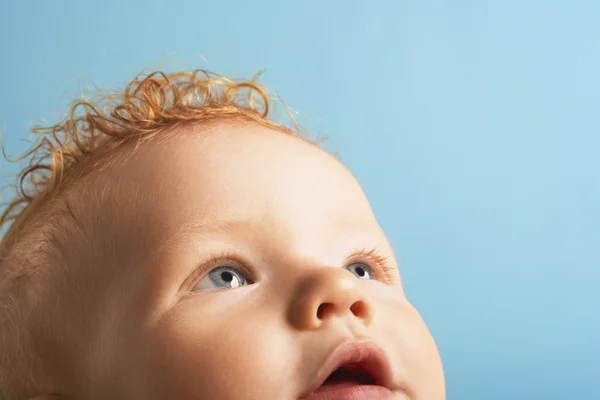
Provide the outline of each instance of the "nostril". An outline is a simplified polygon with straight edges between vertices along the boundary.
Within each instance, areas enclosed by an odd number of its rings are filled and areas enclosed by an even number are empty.
[[[350,312],[357,318],[366,319],[369,313],[368,308],[365,302],[361,301],[355,301],[350,308]],[[335,307],[334,303],[323,303],[318,306],[317,313],[317,319],[324,319],[328,315],[333,314]]]
[[[331,303],[324,303],[320,305],[319,306],[317,310],[317,318],[319,319],[323,319],[325,315],[326,315],[332,311],[334,307],[335,306]]]
[[[366,305],[365,302],[361,301],[356,301],[350,308],[350,309],[353,314],[354,315],[359,318],[366,319],[368,315],[368,310]]]

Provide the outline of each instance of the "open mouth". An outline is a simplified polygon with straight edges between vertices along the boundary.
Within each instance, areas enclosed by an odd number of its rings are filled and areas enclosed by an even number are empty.
[[[359,394],[364,398],[376,399],[390,398],[392,391],[392,377],[389,362],[383,351],[372,342],[356,342],[354,343],[346,343],[338,347],[333,351],[316,376],[313,382],[300,397],[301,399],[314,400],[358,398]]]
[[[331,373],[321,385],[313,392],[317,393],[340,389],[347,387],[363,385],[373,385],[377,384],[376,379],[359,363],[357,364],[346,364],[339,367]]]

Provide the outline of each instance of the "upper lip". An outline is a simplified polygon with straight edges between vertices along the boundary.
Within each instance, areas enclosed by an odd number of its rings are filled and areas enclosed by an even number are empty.
[[[392,375],[389,360],[381,348],[371,341],[363,341],[359,342],[346,342],[335,348],[317,374],[316,378],[313,383],[300,397],[306,397],[318,389],[335,370],[345,365],[354,364],[359,364],[362,370],[370,375],[374,380],[376,385],[382,386],[391,389],[392,379]]]

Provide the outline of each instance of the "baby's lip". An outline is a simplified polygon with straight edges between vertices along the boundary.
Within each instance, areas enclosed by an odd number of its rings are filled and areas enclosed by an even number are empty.
[[[359,365],[362,371],[369,374],[374,379],[374,384],[392,390],[392,374],[389,359],[381,348],[371,341],[361,341],[359,342],[345,342],[334,349],[316,375],[316,378],[306,391],[303,392],[300,398],[307,397],[321,387],[330,375],[339,368],[345,365]]]

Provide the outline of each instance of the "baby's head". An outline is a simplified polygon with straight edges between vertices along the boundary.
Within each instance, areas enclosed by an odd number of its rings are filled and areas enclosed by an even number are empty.
[[[32,189],[14,200],[0,222],[15,220],[0,247],[0,399],[12,400],[36,397],[74,399],[201,399],[205,400],[390,399],[444,400],[444,377],[436,346],[420,316],[405,297],[394,253],[358,183],[336,159],[299,134],[297,127],[285,127],[268,119],[268,96],[253,82],[233,82],[214,75],[182,74],[156,74],[134,80],[122,96],[106,96],[93,105],[76,105],[65,122],[38,132],[49,136],[32,158]],[[34,158],[46,150],[46,160]]]

